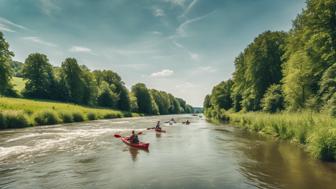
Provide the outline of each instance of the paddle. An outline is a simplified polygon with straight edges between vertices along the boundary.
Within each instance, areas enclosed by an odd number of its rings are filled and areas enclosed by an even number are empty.
[[[114,137],[117,138],[121,138],[121,135],[117,134],[114,134]]]
[[[121,138],[121,135],[117,134],[114,134],[114,137],[117,138]],[[138,135],[144,134],[143,133],[143,132],[139,132]]]

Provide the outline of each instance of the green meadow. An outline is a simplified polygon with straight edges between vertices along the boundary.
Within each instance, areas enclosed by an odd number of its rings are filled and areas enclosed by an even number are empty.
[[[49,101],[14,98],[0,97],[0,129],[16,128],[29,127],[27,126],[47,125],[65,123],[77,122],[100,119],[108,119],[126,117],[136,116],[137,114],[115,110],[108,109],[87,107],[68,103],[62,103]]]

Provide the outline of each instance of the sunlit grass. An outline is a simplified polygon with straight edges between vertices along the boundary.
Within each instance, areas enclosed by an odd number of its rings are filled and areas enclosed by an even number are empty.
[[[76,122],[99,119],[107,119],[125,117],[136,116],[136,114],[131,114],[128,112],[122,112],[117,110],[98,108],[87,107],[73,104],[48,101],[33,100],[14,98],[0,97],[0,129],[11,128],[17,128],[38,125],[47,125],[61,123],[65,123]]]

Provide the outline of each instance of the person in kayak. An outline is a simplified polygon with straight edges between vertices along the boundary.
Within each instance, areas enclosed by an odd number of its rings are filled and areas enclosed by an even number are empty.
[[[131,143],[138,144],[139,142],[138,136],[135,132],[133,129],[132,134],[129,138],[129,140]]]
[[[170,121],[173,123],[176,123],[175,119],[173,118],[172,117]]]
[[[185,125],[189,125],[190,123],[190,121],[188,119],[185,123],[187,124]]]
[[[158,121],[155,127],[155,130],[161,130],[160,123],[160,121]]]

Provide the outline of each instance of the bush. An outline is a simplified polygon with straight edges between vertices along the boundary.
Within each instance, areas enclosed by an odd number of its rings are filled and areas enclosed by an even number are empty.
[[[130,112],[123,112],[123,117],[132,117],[132,113]]]
[[[108,113],[104,115],[104,119],[110,119],[117,118],[121,118],[122,117],[121,113]]]
[[[281,85],[271,85],[267,90],[262,100],[262,105],[263,111],[273,113],[280,111],[284,109],[284,98],[282,92]]]
[[[5,125],[5,118],[2,111],[1,113],[0,111],[0,129],[5,129],[6,128]]]
[[[87,115],[88,120],[96,120],[98,116],[97,115],[96,113],[91,112],[90,111]]]
[[[34,118],[35,123],[38,125],[50,125],[60,123],[61,121],[56,113],[57,112],[51,111],[44,111],[36,113],[36,114]]]
[[[81,122],[85,120],[83,114],[79,112],[74,112],[73,114],[72,112],[73,117],[73,121],[76,122]]]
[[[309,151],[317,158],[328,161],[335,161],[336,159],[336,129],[334,128],[323,128],[318,130],[318,132],[313,133],[309,138],[310,143],[308,147]]]
[[[58,115],[60,115],[60,119],[61,119],[63,123],[70,123],[74,122],[73,115],[71,113],[67,112],[62,112]]]
[[[31,125],[29,119],[23,112],[19,111],[4,111],[0,113],[0,127],[1,129],[12,128],[20,128],[27,127]]]

